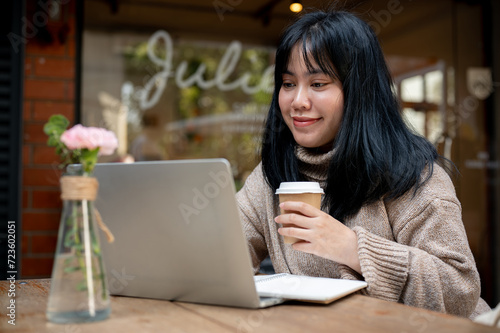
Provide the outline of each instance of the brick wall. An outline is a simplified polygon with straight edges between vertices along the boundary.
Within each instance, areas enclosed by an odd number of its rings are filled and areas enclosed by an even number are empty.
[[[22,249],[21,278],[49,277],[51,273],[62,204],[60,199],[59,184],[60,171],[58,167],[59,160],[53,149],[46,146],[47,137],[43,132],[43,125],[52,114],[62,114],[72,121],[74,120],[75,54],[75,0],[64,1],[59,14],[42,26],[43,18],[48,16],[44,9],[36,6],[38,1],[26,0],[26,17],[28,21],[33,22],[37,32],[26,36],[35,35],[27,40],[25,58],[24,89],[22,175]],[[52,36],[53,40],[48,42],[46,31]]]

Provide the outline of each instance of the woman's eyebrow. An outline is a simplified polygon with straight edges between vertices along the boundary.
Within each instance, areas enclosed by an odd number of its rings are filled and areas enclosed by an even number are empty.
[[[309,75],[322,74],[327,74],[324,71],[319,68],[313,68],[309,69],[307,74]]]
[[[309,76],[317,74],[326,74],[324,71],[318,68],[313,68],[309,70],[307,70],[309,71],[305,74]],[[295,73],[287,69],[282,72],[282,75],[290,75],[295,76]]]

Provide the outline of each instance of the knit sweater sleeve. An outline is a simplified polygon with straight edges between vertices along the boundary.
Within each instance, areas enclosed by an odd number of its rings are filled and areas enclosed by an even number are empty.
[[[387,215],[393,231],[394,241],[375,234],[360,225],[353,228],[358,237],[358,251],[362,274],[368,285],[366,291],[369,295],[387,300],[396,301],[409,305],[467,317],[473,313],[480,296],[480,282],[474,259],[470,249],[461,217],[461,207],[450,178],[442,168],[435,166],[433,175],[414,198],[412,192],[399,199],[386,204]]]
[[[267,210],[266,209],[266,183],[263,177],[262,168],[260,163],[247,178],[243,187],[236,195],[236,199],[238,204],[241,221],[246,239],[249,247],[254,273],[258,272],[262,260],[264,260],[268,253],[265,239],[266,219]]]

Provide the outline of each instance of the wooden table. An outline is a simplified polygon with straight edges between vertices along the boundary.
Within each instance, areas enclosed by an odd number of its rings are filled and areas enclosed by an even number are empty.
[[[237,332],[241,333],[264,332],[346,332],[350,333],[367,332],[396,332],[400,333],[421,332],[450,332],[454,333],[471,332],[500,332],[500,330],[472,322],[466,319],[416,308],[359,295],[351,295],[327,305],[292,302],[265,309],[256,310],[125,297],[112,297],[112,313],[109,319],[94,323],[63,325],[50,323],[46,320],[45,313],[50,285],[50,280],[24,280],[16,281],[15,314],[15,327],[7,322],[11,319],[6,316],[10,302],[8,281],[0,281],[0,332],[20,332],[35,333],[52,332],[56,333],[145,332]]]

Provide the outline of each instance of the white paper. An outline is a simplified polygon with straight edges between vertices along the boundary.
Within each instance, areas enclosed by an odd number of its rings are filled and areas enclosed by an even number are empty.
[[[361,289],[366,287],[367,283],[363,281],[303,276],[284,273],[272,275],[256,276],[254,278],[259,296],[272,297],[277,297],[289,299],[315,301],[323,302],[330,301],[340,298]]]

